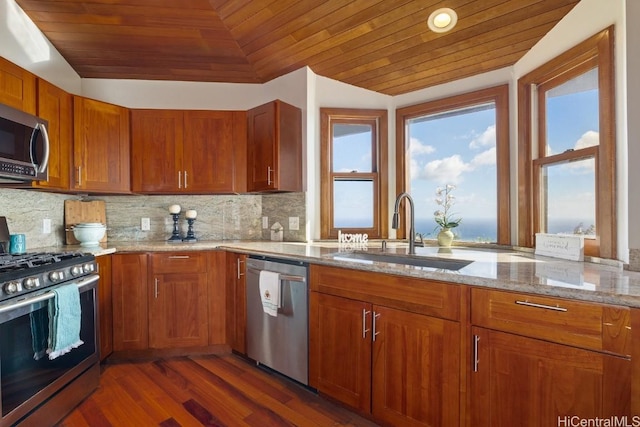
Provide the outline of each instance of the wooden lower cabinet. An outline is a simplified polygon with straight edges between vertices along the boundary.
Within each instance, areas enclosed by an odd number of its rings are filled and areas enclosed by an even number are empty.
[[[225,291],[226,305],[226,340],[232,349],[241,354],[246,354],[246,277],[245,273],[247,256],[243,254],[228,252],[226,255],[226,287]]]
[[[111,255],[96,256],[96,261],[98,265],[98,270],[100,277],[98,285],[98,291],[99,349],[100,360],[103,360],[113,352],[113,308],[112,304],[113,300],[112,296]]]
[[[188,252],[169,252],[114,254],[112,259],[114,327],[114,351],[203,347],[216,344],[224,344],[224,281],[217,280],[211,285],[209,278],[210,265],[224,264],[215,260],[209,252]],[[210,299],[210,295],[218,297],[218,301]],[[211,293],[209,286],[213,286]]]
[[[114,351],[147,349],[149,342],[148,313],[147,302],[148,298],[147,261],[147,253],[117,253],[112,255],[112,280],[113,302],[113,329]]]
[[[319,392],[346,404],[362,412],[371,414],[376,419],[392,425],[415,426],[452,426],[459,425],[460,326],[458,322],[446,320],[332,295],[310,292],[310,374]]]
[[[631,361],[626,358],[478,327],[473,327],[472,332],[477,342],[476,366],[470,376],[471,416],[470,426],[478,427],[511,426],[536,427],[579,424],[570,424],[570,419],[590,420],[630,415]]]

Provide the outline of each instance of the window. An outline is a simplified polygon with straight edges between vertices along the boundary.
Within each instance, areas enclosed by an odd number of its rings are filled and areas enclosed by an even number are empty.
[[[616,252],[614,104],[612,42],[612,27],[600,33],[521,78],[518,83],[520,140],[519,145],[519,245],[535,246],[535,233],[577,234],[585,237],[585,254],[615,259]]]
[[[436,189],[455,184],[455,203],[452,209],[454,219],[462,218],[460,225],[452,230],[459,241],[510,243],[509,196],[508,86],[505,85],[403,108],[397,111],[397,192],[407,191],[411,194],[415,204],[415,231],[433,239],[437,233],[434,212],[441,208],[436,202]],[[406,227],[400,232],[406,234]]]
[[[321,139],[322,143],[321,166],[321,238],[338,238],[338,230],[347,233],[367,233],[371,239],[387,237],[388,220],[387,205],[387,110],[362,110],[321,108],[320,112],[321,116]]]

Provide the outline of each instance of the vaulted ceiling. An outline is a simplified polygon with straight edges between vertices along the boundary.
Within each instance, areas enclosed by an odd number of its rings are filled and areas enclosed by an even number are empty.
[[[514,64],[575,6],[580,0],[176,0],[15,0],[82,78],[166,80],[247,83],[262,83],[308,65],[316,74],[388,95],[397,95],[500,68]],[[438,34],[429,30],[426,23],[429,13],[441,7],[453,8],[458,14],[458,25],[448,33]]]

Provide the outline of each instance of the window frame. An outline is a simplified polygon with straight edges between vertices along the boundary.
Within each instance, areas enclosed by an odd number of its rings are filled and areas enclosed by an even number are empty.
[[[410,184],[409,166],[410,156],[408,155],[409,143],[406,139],[407,133],[407,121],[418,117],[462,109],[489,102],[494,102],[496,114],[496,160],[497,244],[511,245],[510,192],[511,181],[510,174],[509,117],[509,85],[505,84],[410,106],[396,109],[396,188],[397,194],[408,191]],[[399,239],[408,235],[407,221],[402,221],[398,234]]]
[[[541,170],[545,165],[554,164],[579,158],[594,157],[596,166],[595,174],[596,202],[596,239],[585,239],[585,255],[614,259],[617,255],[616,176],[615,159],[615,93],[613,36],[614,30],[612,25],[518,79],[518,201],[518,246],[533,247],[535,243],[535,233],[540,231],[542,220],[542,193]],[[541,156],[545,149],[546,135],[545,106],[540,104],[545,92],[595,67],[598,67],[599,111],[599,146],[547,156]],[[539,91],[538,87],[546,88]]]
[[[321,216],[321,239],[337,239],[339,229],[335,227],[333,218],[334,206],[333,184],[336,178],[371,181],[374,185],[373,216],[373,228],[339,228],[344,233],[367,233],[369,238],[388,238],[388,232],[388,125],[388,110],[370,109],[320,108],[321,138],[320,180],[321,188],[320,212]],[[333,123],[371,125],[373,134],[372,157],[372,171],[355,173],[339,172],[333,172]]]

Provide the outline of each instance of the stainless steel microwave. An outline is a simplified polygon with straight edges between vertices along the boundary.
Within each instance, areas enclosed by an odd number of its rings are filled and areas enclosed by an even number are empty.
[[[48,180],[49,141],[47,131],[47,121],[0,103],[0,182],[7,182]]]

